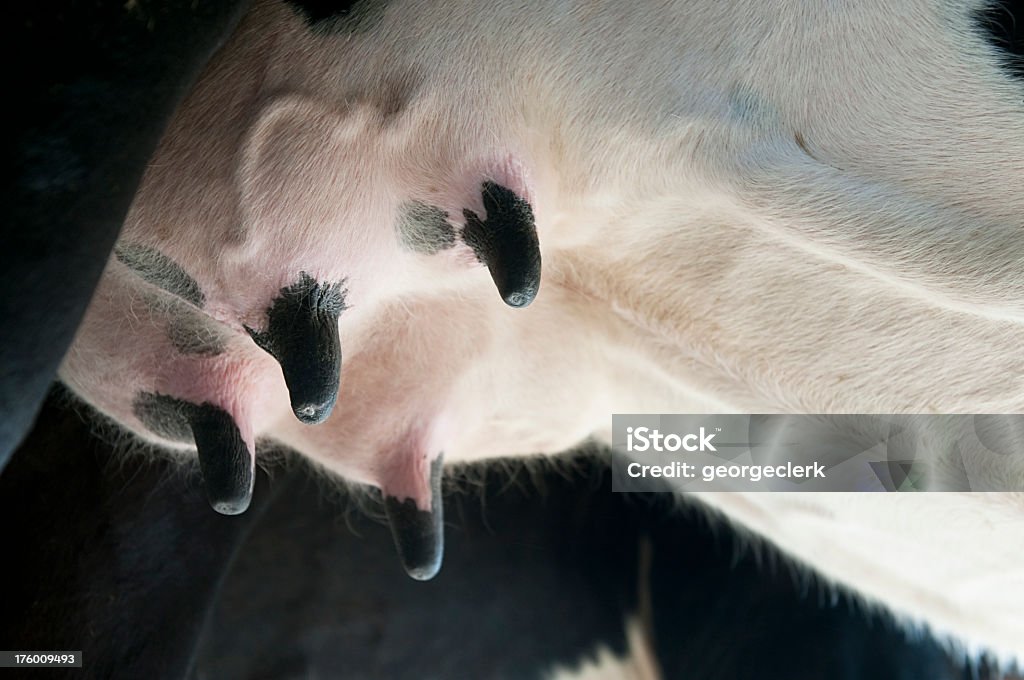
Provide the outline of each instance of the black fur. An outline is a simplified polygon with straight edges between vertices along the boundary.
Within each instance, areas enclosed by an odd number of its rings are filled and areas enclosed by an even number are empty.
[[[229,519],[210,511],[196,476],[175,473],[177,464],[166,459],[127,458],[122,464],[109,446],[90,436],[88,424],[76,413],[64,411],[51,403],[43,409],[40,422],[0,478],[0,515],[0,530],[20,546],[0,559],[0,578],[7,586],[0,614],[0,646],[6,649],[85,649],[83,669],[36,671],[31,677],[92,679],[109,678],[185,678],[191,672],[208,613],[215,607],[231,562],[258,518],[256,512]]]
[[[308,25],[317,29],[325,29],[332,32],[350,32],[357,33],[372,29],[379,21],[387,7],[387,0],[285,0],[289,5],[302,15]]]
[[[1024,0],[995,0],[986,10],[979,12],[976,20],[989,41],[1003,56],[1003,64],[1009,74],[1024,83]]]

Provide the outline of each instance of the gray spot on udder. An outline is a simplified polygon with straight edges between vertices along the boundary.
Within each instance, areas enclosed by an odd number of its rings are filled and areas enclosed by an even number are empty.
[[[455,229],[448,221],[448,214],[440,208],[417,201],[410,201],[401,206],[397,224],[398,237],[404,247],[414,252],[425,254],[435,254],[455,245]]]
[[[193,439],[192,430],[189,419],[195,409],[196,405],[186,401],[165,395],[148,392],[140,392],[135,399],[132,406],[134,415],[141,421],[144,426],[155,434],[170,440],[186,443],[192,443]]]
[[[186,314],[171,317],[168,326],[168,336],[174,347],[181,353],[191,355],[214,356],[221,354],[226,350],[227,342],[226,334],[212,321],[195,312]]]
[[[227,328],[194,307],[178,299],[153,292],[142,294],[142,299],[153,314],[154,323],[166,326],[167,337],[177,351],[187,355],[216,356],[225,352],[230,340],[230,333]]]
[[[115,254],[118,260],[130,268],[145,281],[179,297],[184,300],[202,308],[205,302],[205,297],[198,283],[175,262],[156,249],[138,244],[127,243],[115,245]]]

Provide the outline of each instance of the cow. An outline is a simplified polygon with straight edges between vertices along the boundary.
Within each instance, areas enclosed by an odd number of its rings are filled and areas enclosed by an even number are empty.
[[[257,2],[208,65],[172,119],[144,175],[89,309],[59,372],[64,384],[110,419],[152,444],[197,453],[210,503],[219,513],[238,514],[252,502],[257,439],[292,447],[335,475],[380,488],[402,563],[413,578],[430,579],[440,569],[443,541],[440,487],[444,463],[563,451],[588,438],[610,443],[610,414],[631,412],[1012,413],[1023,411],[1024,99],[1019,72],[981,27],[999,8],[988,2],[827,3],[771,2],[457,4],[394,0],[333,7],[328,3]],[[819,574],[978,655],[1024,661],[1024,567],[1017,547],[1024,532],[1024,494],[695,494],[695,501],[769,541]],[[987,474],[1003,488],[1022,489],[1024,465],[1012,455]]]

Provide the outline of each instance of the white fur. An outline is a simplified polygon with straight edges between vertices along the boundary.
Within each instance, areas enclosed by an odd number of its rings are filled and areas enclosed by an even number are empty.
[[[648,633],[636,619],[628,619],[625,623],[626,640],[628,647],[625,657],[619,657],[605,645],[599,645],[586,657],[576,664],[558,666],[545,675],[547,680],[654,680],[663,677],[650,647],[650,638]]]
[[[213,359],[176,358],[166,346],[159,313],[138,313],[140,282],[114,260],[61,374],[74,391],[147,438],[129,410],[139,386],[223,404],[258,435],[291,445],[346,477],[385,485],[417,458],[444,451],[447,460],[562,450],[591,435],[608,440],[612,412],[1024,413],[1024,87],[1008,78],[970,20],[980,1],[929,0],[832,2],[767,1],[453,3],[395,0],[369,33],[311,32],[287,6],[259,2],[178,112],[144,180],[121,238],[156,247],[181,264],[204,287],[208,315],[234,333],[229,354]],[[711,494],[699,498],[823,574],[904,617],[1006,661],[1024,661],[1024,494]],[[395,206],[411,198],[442,206],[460,228],[462,207],[481,210],[477,186],[487,176],[515,185],[534,206],[544,261],[541,294],[527,310],[507,309],[465,246],[431,257],[403,252],[394,237]],[[271,297],[301,271],[346,282],[351,308],[342,315],[342,391],[336,413],[322,426],[308,427],[291,418],[281,372],[241,329],[260,322]],[[1024,482],[1024,461],[1008,473]]]

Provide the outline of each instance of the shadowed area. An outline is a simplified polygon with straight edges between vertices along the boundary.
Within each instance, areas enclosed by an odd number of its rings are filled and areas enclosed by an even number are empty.
[[[518,461],[472,468],[474,483],[445,493],[446,553],[444,570],[430,583],[411,581],[395,558],[393,540],[383,519],[366,516],[358,504],[382,516],[379,500],[359,503],[314,475],[305,463],[290,456],[257,473],[257,493],[248,512],[235,518],[216,515],[205,503],[198,473],[161,458],[116,457],[77,415],[49,400],[39,424],[0,479],[0,527],[11,547],[2,563],[5,593],[0,646],[7,649],[84,649],[85,668],[80,670],[34,672],[33,677],[105,677],[284,678],[540,678],[554,666],[573,667],[603,645],[621,655],[627,649],[623,621],[639,612],[654,632],[658,659],[668,678],[934,680],[996,677],[957,669],[933,642],[911,642],[885,622],[851,610],[842,597],[833,604],[783,566],[762,570],[726,527],[710,531],[700,513],[673,510],[666,496],[610,493],[610,476],[600,451],[584,452],[565,458],[559,468],[532,469]]]
[[[87,2],[16,3],[5,12],[5,44],[18,61],[9,71],[8,92],[15,93],[16,105],[7,107],[5,122],[12,179],[3,184],[4,229],[0,238],[0,393],[0,468],[29,427],[84,313],[151,154],[173,110],[195,76],[249,4],[243,1],[197,3],[190,0],[166,0],[156,3],[99,0]]]

